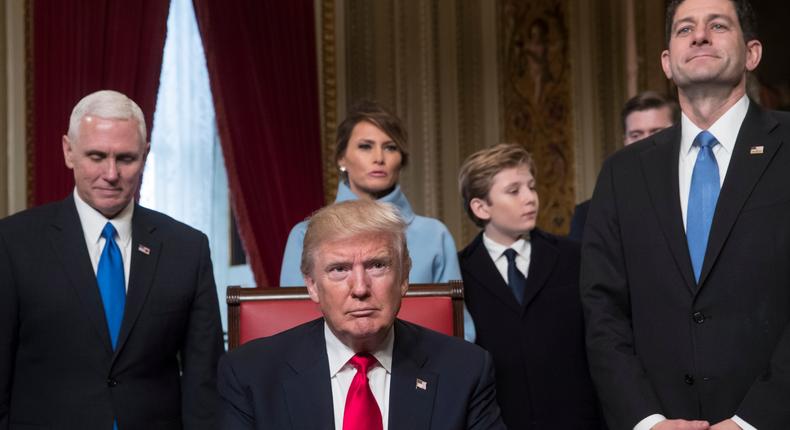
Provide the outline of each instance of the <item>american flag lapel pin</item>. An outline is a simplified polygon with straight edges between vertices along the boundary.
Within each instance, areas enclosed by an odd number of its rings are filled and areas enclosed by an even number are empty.
[[[750,155],[756,155],[763,154],[764,152],[764,146],[760,145],[758,146],[752,146],[750,149]]]
[[[418,378],[416,380],[416,389],[427,390],[427,382]]]
[[[139,244],[137,249],[138,249],[139,252],[141,252],[146,255],[150,255],[150,248],[147,247],[147,246],[140,244]]]

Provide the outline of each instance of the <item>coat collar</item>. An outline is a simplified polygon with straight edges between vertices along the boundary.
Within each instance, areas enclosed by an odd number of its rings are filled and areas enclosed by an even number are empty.
[[[395,341],[393,351],[393,362],[390,387],[389,410],[389,429],[396,429],[406,428],[411,429],[425,429],[430,428],[434,399],[439,388],[439,374],[424,367],[429,361],[427,353],[423,350],[419,331],[412,325],[396,319],[395,326]]]
[[[138,317],[152,285],[161,248],[161,240],[156,237],[156,225],[150,211],[139,206],[135,206],[132,221],[132,243],[130,271],[125,310],[118,341],[117,348],[113,352],[105,317],[101,297],[85,243],[85,239],[73,196],[72,194],[59,204],[52,221],[49,236],[55,252],[63,263],[64,270],[102,344],[115,361],[121,352]]]
[[[722,186],[712,224],[700,278],[700,286],[703,286],[722,249],[724,244],[738,217],[746,201],[765,170],[783,143],[778,134],[772,133],[778,125],[776,119],[762,109],[755,103],[751,103],[749,110],[738,134],[728,171]],[[752,154],[752,147],[762,146],[762,154]]]
[[[558,261],[559,251],[552,238],[538,229],[534,229],[530,234],[531,249],[529,269],[527,276],[527,288],[523,305],[519,305],[508,286],[501,276],[483,243],[482,232],[477,235],[470,245],[459,254],[460,259],[467,262],[461,265],[464,276],[473,278],[476,283],[491,293],[509,309],[522,315],[546,284]]]
[[[48,232],[49,239],[55,253],[61,262],[65,273],[89,320],[94,328],[94,332],[110,356],[113,352],[98,286],[86,245],[84,235],[72,194],[58,204]]]
[[[407,199],[401,190],[400,185],[396,185],[393,191],[377,200],[378,202],[389,203],[397,207],[406,224],[411,224],[416,216]],[[349,188],[341,178],[338,182],[338,187],[337,196],[335,202],[339,202],[351,200],[356,200],[359,198]]]
[[[694,293],[696,284],[691,263],[683,225],[679,194],[678,161],[680,147],[681,133],[680,126],[676,125],[651,137],[653,145],[644,150],[640,155],[641,164],[645,175],[645,180],[648,193],[664,235],[668,243],[673,257],[690,293]]]
[[[156,235],[158,228],[153,212],[136,204],[132,221],[132,246],[130,254],[131,258],[129,281],[124,316],[119,335],[118,344],[115,353],[115,359],[123,348],[136,322],[145,303],[152,286],[162,248],[162,239]]]
[[[293,428],[334,428],[334,414],[332,393],[325,339],[323,330],[324,324],[324,319],[320,318],[309,323],[306,334],[302,336],[297,347],[287,361],[293,373],[284,379],[283,386]],[[305,413],[304,405],[310,405],[310,413]]]
[[[736,220],[748,197],[783,142],[773,132],[779,123],[755,103],[750,103],[749,110],[739,132],[714,215],[705,256],[699,282],[700,288],[694,278],[681,213],[678,177],[678,159],[680,148],[680,125],[652,136],[653,146],[644,150],[640,156],[649,194],[674,259],[692,295],[698,294],[711,271]],[[757,144],[762,145],[762,154],[751,154],[751,148]]]

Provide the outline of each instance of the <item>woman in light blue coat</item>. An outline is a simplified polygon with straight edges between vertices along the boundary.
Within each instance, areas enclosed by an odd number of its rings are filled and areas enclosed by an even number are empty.
[[[452,237],[444,224],[435,219],[416,215],[398,184],[400,171],[408,163],[408,153],[406,149],[406,133],[399,119],[381,106],[373,102],[361,102],[352,108],[348,116],[338,127],[336,145],[336,160],[341,175],[336,201],[362,199],[372,199],[393,204],[397,207],[408,225],[406,233],[407,244],[412,262],[409,279],[410,283],[440,283],[461,279],[456,248]],[[303,220],[291,230],[286,246],[280,276],[280,286],[303,286],[304,282],[300,268],[303,242],[306,226]],[[467,313],[465,317],[465,337],[469,340],[474,340],[474,327]]]

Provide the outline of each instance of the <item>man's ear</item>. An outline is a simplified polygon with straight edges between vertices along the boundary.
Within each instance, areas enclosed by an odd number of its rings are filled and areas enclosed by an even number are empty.
[[[73,169],[74,165],[73,157],[73,153],[70,140],[67,135],[62,135],[62,147],[64,156],[64,160],[65,164],[69,169]]]
[[[320,303],[318,292],[318,288],[317,284],[310,275],[304,275],[303,278],[309,295],[312,301],[316,303]]]
[[[671,67],[670,68],[671,62],[670,55],[668,50],[663,50],[660,57],[661,65],[667,79],[671,80],[672,76]]]
[[[489,206],[487,202],[483,199],[477,198],[473,198],[469,204],[473,214],[478,218],[486,221],[490,219]]]
[[[762,43],[758,40],[752,40],[746,43],[746,52],[747,52],[745,65],[746,69],[750,72],[756,69],[756,68],[760,62],[762,54]]]

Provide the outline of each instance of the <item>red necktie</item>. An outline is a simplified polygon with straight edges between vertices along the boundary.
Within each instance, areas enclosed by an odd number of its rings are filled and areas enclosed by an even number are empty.
[[[343,424],[343,430],[383,430],[383,422],[381,412],[368,383],[367,373],[370,368],[377,363],[376,358],[369,354],[361,353],[351,357],[349,363],[358,370],[352,381],[347,395],[344,413]]]

